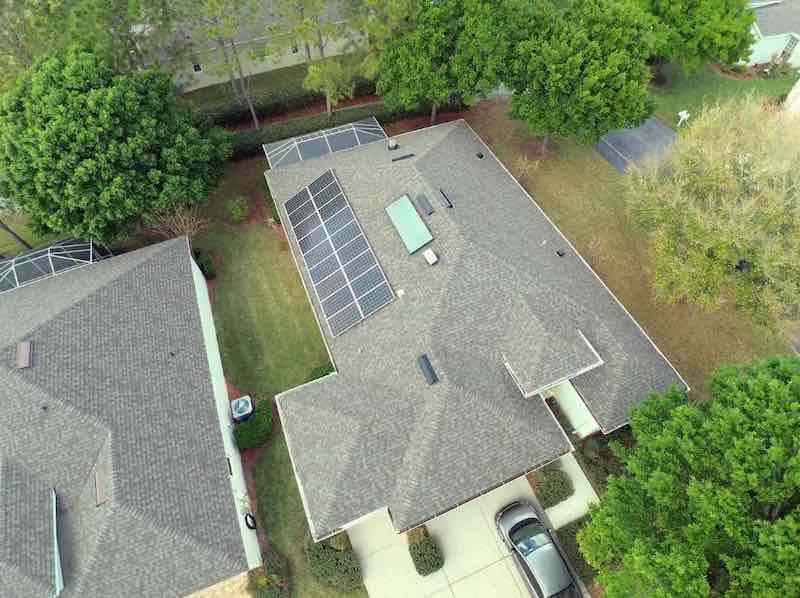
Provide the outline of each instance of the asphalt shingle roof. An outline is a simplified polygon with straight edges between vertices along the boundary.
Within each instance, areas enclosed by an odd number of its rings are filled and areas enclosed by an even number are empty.
[[[764,36],[779,35],[789,33],[794,33],[800,35],[800,0],[782,0],[778,3],[772,4],[755,8],[756,20],[759,29]]]
[[[681,379],[587,265],[467,125],[460,121],[399,136],[400,149],[390,153],[381,142],[266,172],[283,221],[288,222],[282,203],[326,170],[333,169],[397,296],[394,302],[340,336],[332,338],[326,326],[322,328],[338,373],[281,394],[276,401],[314,535],[319,539],[360,516],[387,506],[398,531],[414,526],[568,452],[572,446],[540,396],[522,396],[569,376],[605,431],[626,424],[629,409],[653,390],[662,390]],[[436,211],[425,220],[435,239],[430,246],[439,256],[439,263],[429,267],[421,255],[409,256],[386,215],[385,206],[404,193],[413,198],[422,193],[428,197]],[[417,357],[427,353],[441,381],[428,386],[417,367]],[[438,191],[443,188],[455,206],[450,210],[439,205]],[[299,257],[295,236],[287,230],[292,252]],[[305,285],[311,289],[308,271],[299,268]],[[413,157],[392,163],[391,157],[411,153]],[[312,290],[312,303],[319,319],[322,313]],[[505,368],[510,363],[521,387]]]
[[[0,458],[19,463],[59,495],[58,526],[65,582],[63,597],[182,596],[248,569],[216,412],[187,242],[179,238],[88,266],[0,295]],[[14,349],[19,340],[33,341],[34,366],[20,371],[13,368]],[[110,470],[108,503],[96,507],[95,468]],[[24,543],[33,531],[27,524],[11,529],[0,529],[0,534]],[[10,595],[24,595],[22,587]]]

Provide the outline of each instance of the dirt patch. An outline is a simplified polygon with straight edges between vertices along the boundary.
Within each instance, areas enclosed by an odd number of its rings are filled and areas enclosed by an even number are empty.
[[[326,111],[326,105],[324,100],[315,103],[303,108],[292,110],[279,115],[268,116],[259,118],[259,123],[262,125],[304,117],[322,114]],[[379,97],[375,95],[368,95],[341,101],[336,108],[338,110],[344,108],[354,107],[366,105],[380,101]],[[247,119],[230,125],[225,125],[225,128],[230,131],[244,131],[253,129],[252,118]]]
[[[288,239],[286,235],[285,231],[281,223],[277,222],[272,224],[272,228],[279,237],[281,241],[287,243],[286,247],[288,250]]]
[[[263,194],[256,191],[250,191],[247,196],[248,204],[248,215],[246,221],[249,224],[262,224],[266,222],[267,211]]]
[[[430,115],[415,117],[396,121],[386,124],[384,128],[388,136],[392,136],[430,126]],[[466,111],[441,112],[437,117],[437,124],[441,123],[448,122],[462,118],[466,115]]]
[[[750,80],[756,78],[757,75],[750,66],[743,71],[737,71],[719,64],[712,64],[711,67],[715,72],[727,78],[735,80]]]

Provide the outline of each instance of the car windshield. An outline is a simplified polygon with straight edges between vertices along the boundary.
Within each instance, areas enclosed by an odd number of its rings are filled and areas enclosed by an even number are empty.
[[[550,539],[544,527],[537,521],[533,520],[529,520],[512,528],[510,535],[511,541],[525,558],[538,548],[550,543]]]

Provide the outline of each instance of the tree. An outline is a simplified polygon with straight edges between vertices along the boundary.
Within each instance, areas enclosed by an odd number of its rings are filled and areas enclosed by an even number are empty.
[[[575,0],[561,17],[556,12],[533,38],[517,44],[508,84],[513,88],[510,115],[526,123],[533,133],[546,138],[550,135],[571,136],[588,143],[594,142],[610,130],[639,124],[653,111],[648,86],[650,75],[646,62],[654,43],[652,21],[636,6],[626,0]]]
[[[63,22],[67,13],[64,5],[58,2],[49,2],[42,0],[0,0],[0,88],[11,84],[18,74],[31,66],[36,58],[43,53],[61,47],[63,43]]]
[[[660,56],[681,61],[688,70],[692,70],[709,61],[720,61],[727,64],[733,64],[748,57],[752,40],[751,28],[755,18],[754,12],[749,8],[750,0],[637,0],[640,5],[658,20],[659,42],[656,51]]]
[[[431,104],[431,123],[435,122],[438,107],[456,97],[469,104],[498,85],[500,77],[500,68],[505,57],[505,38],[499,19],[495,18],[494,3],[489,0],[441,0],[424,4],[418,16],[415,28],[404,35],[388,41],[381,57],[377,89],[389,106],[411,109],[426,104]]]
[[[390,40],[400,37],[414,28],[423,0],[342,0],[341,7],[344,19],[350,25],[344,32],[349,38],[350,46],[348,50],[353,54],[360,56],[361,62],[358,69],[361,74],[370,79],[375,79],[380,71],[380,57],[386,45]]]
[[[220,64],[222,70],[227,76],[235,98],[248,108],[254,128],[259,129],[260,123],[252,101],[249,88],[250,78],[244,71],[236,38],[237,32],[255,18],[256,6],[253,0],[203,0],[198,6],[194,21],[199,35],[206,38],[218,48],[222,60]]]
[[[190,114],[176,103],[169,75],[150,70],[117,76],[109,65],[90,52],[73,47],[65,55],[39,60],[0,100],[0,196],[6,197],[29,217],[31,226],[40,232],[57,232],[109,242],[129,232],[143,217],[174,205],[203,201],[211,189],[230,150],[227,134],[214,128],[206,134],[194,127]]]
[[[731,300],[763,321],[800,317],[800,213],[797,209],[800,185],[800,120],[780,110],[765,109],[759,99],[750,97],[704,108],[693,120],[693,124],[679,137],[665,161],[651,169],[634,173],[629,182],[628,202],[634,220],[649,233],[654,287],[659,298],[672,302],[688,299],[712,310]]]
[[[662,395],[654,394],[632,412],[631,425],[636,444],[629,450],[617,449],[625,465],[625,475],[609,477],[607,489],[577,539],[589,563],[599,571],[598,580],[608,597],[705,597],[709,595],[778,597],[792,594],[800,581],[800,551],[797,547],[798,516],[800,512],[800,383],[800,357],[779,357],[744,366],[726,366],[718,370],[710,382],[712,400],[699,404],[688,403],[683,392],[673,388]]]
[[[277,56],[283,56],[288,49],[295,49],[299,46],[303,46],[306,59],[309,63],[312,59],[312,46],[316,48],[320,58],[326,58],[325,50],[330,41],[337,38],[341,33],[339,25],[327,18],[328,0],[273,0],[270,5],[272,13],[277,19],[267,27],[267,33],[270,39],[266,49],[268,55]]]
[[[348,65],[344,63],[344,59],[326,59],[310,64],[303,85],[307,90],[324,92],[326,99],[326,109],[328,114],[332,114],[332,107],[336,106],[342,99],[353,96],[355,84],[352,71]]]

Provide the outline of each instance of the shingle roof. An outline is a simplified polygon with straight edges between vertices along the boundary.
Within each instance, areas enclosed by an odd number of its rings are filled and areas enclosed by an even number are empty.
[[[58,526],[65,580],[64,596],[99,597],[184,595],[247,569],[216,411],[186,238],[178,239],[112,258],[0,296],[0,452],[0,456],[21,464],[59,494]],[[17,371],[12,365],[15,344],[22,338],[34,342],[34,367]],[[110,502],[97,508],[94,469],[111,469]],[[12,535],[21,541],[27,526]]]
[[[571,450],[570,443],[540,397],[525,398],[504,365],[507,361],[528,392],[570,376],[605,431],[625,424],[630,406],[681,379],[560,233],[463,121],[401,135],[399,153],[414,157],[393,163],[385,145],[377,143],[265,173],[284,222],[288,222],[281,202],[332,167],[398,297],[393,303],[337,338],[322,329],[339,373],[286,392],[277,398],[285,432],[314,535],[318,538],[373,510],[388,507],[397,530],[407,529]],[[409,256],[390,223],[384,207],[403,194],[414,197],[424,192],[436,209],[426,221],[435,239],[430,246],[441,258],[436,266],[428,266],[421,255]],[[428,387],[417,367],[417,356],[427,353],[441,381]],[[455,204],[454,209],[440,208],[437,196],[441,187]],[[293,252],[299,255],[293,232],[287,232]],[[300,268],[303,281],[311,289],[307,270]],[[312,303],[319,318],[322,313],[315,297]]]
[[[794,33],[800,35],[800,0],[781,0],[780,2],[772,3],[755,8],[756,20],[759,29],[764,36],[779,35],[789,33]],[[756,5],[761,4],[761,2],[752,2]]]

